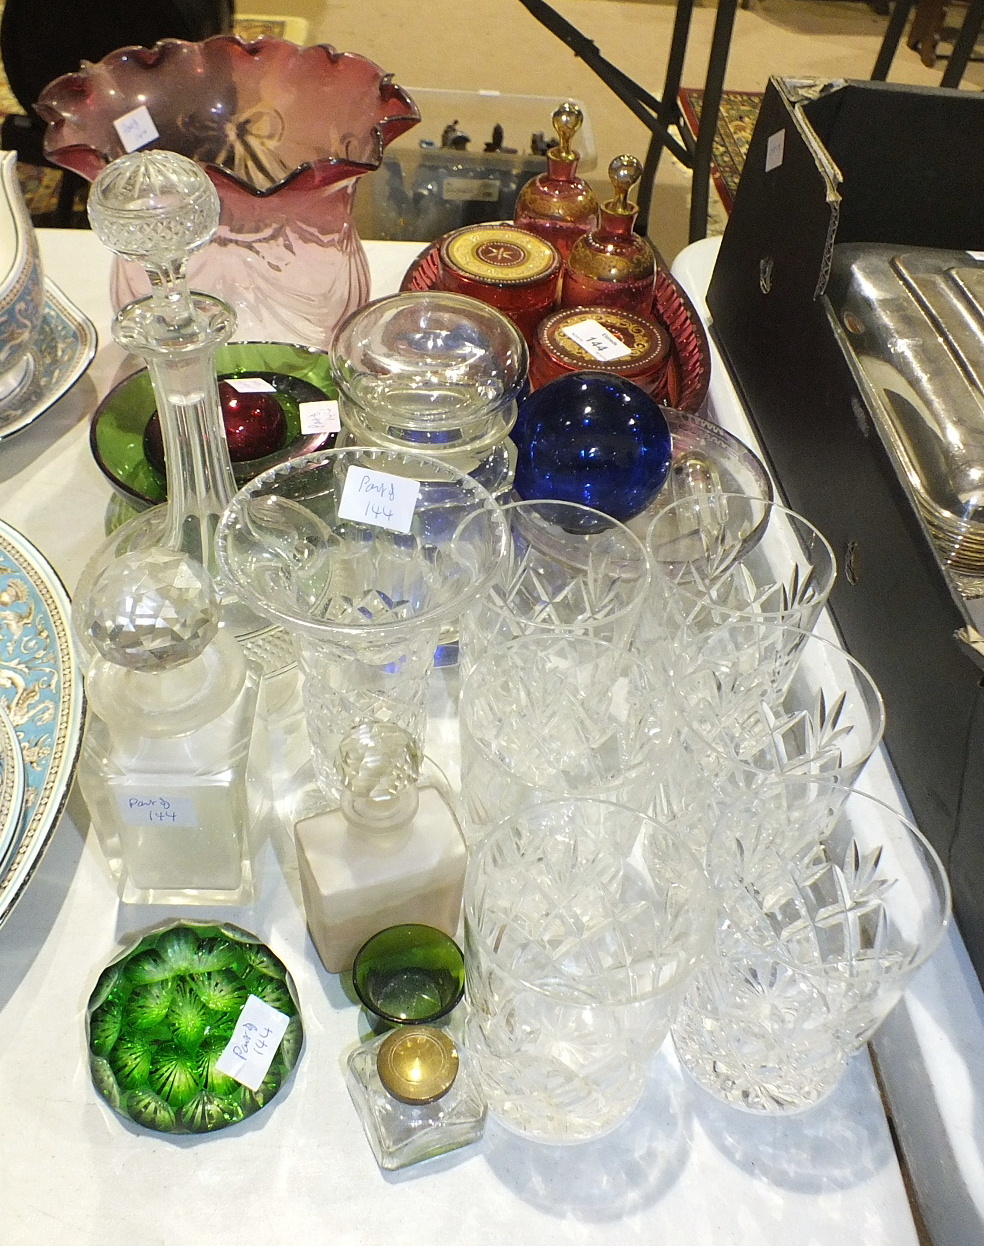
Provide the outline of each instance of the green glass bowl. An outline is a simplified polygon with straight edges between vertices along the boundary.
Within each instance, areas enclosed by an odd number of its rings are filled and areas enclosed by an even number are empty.
[[[285,446],[274,454],[253,460],[232,463],[238,487],[269,468],[301,455],[333,447],[336,433],[301,434],[298,402],[338,398],[327,353],[312,348],[280,343],[231,343],[217,351],[216,370],[219,380],[256,376],[269,381],[276,389],[289,426]],[[90,427],[90,445],[95,461],[117,492],[136,509],[141,510],[166,501],[166,478],[147,461],[144,451],[144,432],[157,406],[148,370],[142,369],[117,384],[97,406]]]
[[[452,938],[442,931],[424,924],[405,924],[386,928],[370,938],[355,956],[352,973],[355,992],[368,1011],[393,1024],[428,1024],[450,1012],[462,998],[465,984],[464,960],[461,950]]]
[[[295,987],[281,960],[254,936],[235,926],[198,924],[183,921],[156,928],[106,966],[86,1007],[86,1035],[91,1074],[97,1090],[117,1113],[153,1131],[175,1134],[204,1133],[228,1127],[256,1113],[281,1092],[288,1080],[302,1048],[303,1033]],[[253,1091],[216,1067],[249,995],[255,995],[291,1019],[260,1089]]]

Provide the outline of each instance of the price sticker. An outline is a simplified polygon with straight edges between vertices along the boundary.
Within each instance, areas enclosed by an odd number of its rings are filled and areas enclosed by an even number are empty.
[[[138,828],[193,828],[199,825],[195,800],[191,797],[172,793],[164,794],[147,790],[130,788],[116,794],[125,825]]]
[[[259,377],[230,379],[226,382],[240,394],[257,393],[275,393],[277,388],[268,381]]]
[[[591,356],[600,362],[608,362],[631,356],[632,350],[597,320],[588,319],[569,326],[565,326],[561,331]]]
[[[359,467],[351,466],[347,473],[338,513],[340,518],[366,523],[401,533],[409,533],[420,488],[419,481]]]
[[[254,1091],[259,1090],[286,1031],[290,1018],[284,1013],[251,994],[241,1011],[232,1036],[214,1065],[217,1069]]]
[[[119,117],[113,123],[126,152],[131,153],[160,137],[148,108],[144,104]]]
[[[772,134],[767,141],[765,172],[769,172],[781,166],[784,159],[785,130],[783,129]]]
[[[298,404],[300,419],[301,432],[306,435],[337,432],[341,429],[338,400],[322,400],[301,402]]]

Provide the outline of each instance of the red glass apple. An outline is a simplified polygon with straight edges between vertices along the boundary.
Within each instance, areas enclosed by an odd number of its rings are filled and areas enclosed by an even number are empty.
[[[252,461],[275,453],[283,447],[288,431],[286,415],[274,394],[267,392],[240,393],[228,381],[220,381],[218,387],[230,457],[233,462]],[[163,474],[165,470],[165,459],[159,414],[155,411],[145,429],[143,442],[144,454],[150,464]]]

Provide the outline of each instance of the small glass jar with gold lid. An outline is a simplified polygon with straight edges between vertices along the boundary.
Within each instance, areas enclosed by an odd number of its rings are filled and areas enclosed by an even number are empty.
[[[480,1140],[484,1131],[487,1106],[467,1054],[459,1049],[447,1031],[429,1026],[404,1026],[363,1043],[348,1057],[347,1086],[378,1164],[385,1170],[400,1169]]]
[[[566,373],[585,371],[605,372],[632,381],[650,393],[656,388],[665,370],[671,344],[669,332],[653,319],[610,307],[583,307],[556,311],[541,322],[531,357],[530,374],[531,389],[536,389]]]
[[[516,203],[515,220],[517,225],[552,243],[565,262],[577,240],[597,227],[599,220],[599,204],[594,191],[577,173],[579,154],[571,148],[571,141],[583,123],[583,113],[572,101],[566,101],[553,112],[552,121],[560,142],[547,152],[547,169],[528,181],[521,190]]]
[[[438,285],[442,290],[472,297],[495,307],[512,320],[528,342],[533,340],[538,323],[555,306],[562,266],[560,256],[553,244],[527,231],[508,224],[493,224],[463,228],[446,236],[440,245]]]
[[[614,197],[602,205],[598,228],[580,238],[571,249],[562,283],[560,305],[564,308],[598,305],[613,307],[647,317],[651,313],[654,294],[656,259],[651,243],[633,230],[639,209],[628,200],[628,193],[642,176],[642,165],[634,156],[622,155],[614,159],[609,166],[609,176],[615,191]]]

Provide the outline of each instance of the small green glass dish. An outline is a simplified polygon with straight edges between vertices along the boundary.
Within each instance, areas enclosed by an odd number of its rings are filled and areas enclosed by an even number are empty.
[[[154,1131],[173,1134],[207,1133],[238,1123],[265,1107],[285,1086],[301,1052],[303,1033],[295,987],[284,965],[274,953],[251,934],[237,927],[178,921],[146,933],[104,969],[89,1000],[86,1013],[86,1037],[93,1085],[118,1114]],[[255,1090],[222,1070],[223,1056],[250,995],[290,1018],[263,1080]]]
[[[369,1012],[392,1024],[429,1024],[450,1012],[463,997],[465,982],[464,960],[461,950],[452,938],[441,930],[422,924],[404,924],[387,928],[372,936],[357,953],[353,966],[353,986],[359,999]]]
[[[219,380],[255,377],[271,382],[286,418],[287,433],[281,450],[261,458],[233,462],[233,471],[239,488],[263,471],[290,459],[334,446],[336,432],[302,433],[298,404],[302,402],[332,400],[338,397],[327,352],[284,343],[229,343],[217,351],[216,369]],[[148,370],[142,369],[117,384],[97,406],[90,425],[90,448],[97,464],[119,495],[138,511],[166,501],[166,479],[147,459],[144,446],[144,433],[157,405]]]

